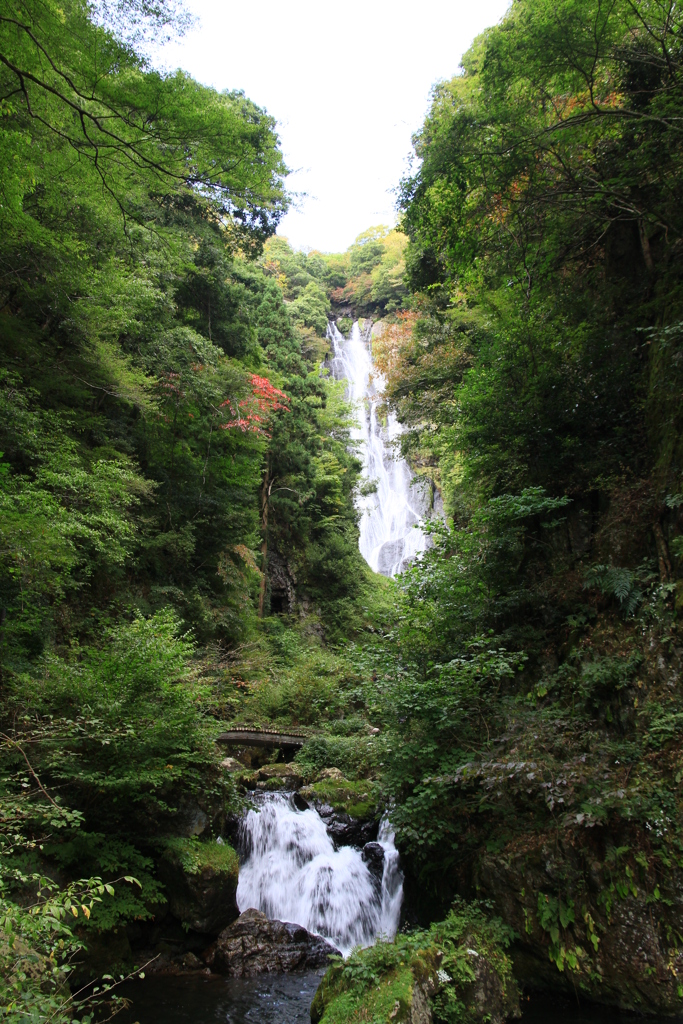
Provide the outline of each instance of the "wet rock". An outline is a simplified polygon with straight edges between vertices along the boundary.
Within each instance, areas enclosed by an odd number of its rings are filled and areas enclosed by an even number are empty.
[[[385,852],[383,846],[378,842],[368,842],[363,848],[361,856],[373,878],[377,886],[381,886],[384,867]]]
[[[367,866],[377,897],[380,898],[384,871],[385,851],[379,842],[371,842],[364,845],[361,856]]]
[[[221,762],[221,767],[226,771],[230,773],[237,772],[243,772],[245,769],[243,764],[235,758],[231,757],[226,757]]]
[[[165,886],[170,910],[187,928],[202,934],[215,935],[238,916],[236,893],[238,878],[238,860],[235,851],[225,843],[202,843],[185,839],[176,839],[169,845],[159,864],[159,875]]]
[[[292,801],[294,805],[298,810],[303,811],[309,809],[310,805],[302,795],[298,792],[295,792],[292,797]]]
[[[263,913],[254,909],[249,909],[219,935],[213,952],[211,967],[216,972],[238,977],[251,976],[261,973],[271,973],[300,970],[326,965],[330,955],[338,954],[337,950],[323,939],[310,933],[299,925],[277,921],[269,921]]]
[[[609,886],[609,868],[597,859],[598,843],[591,832],[592,847],[582,849],[576,836],[566,840],[539,838],[533,846],[527,841],[517,849],[511,844],[503,856],[485,855],[478,866],[477,882],[483,895],[492,900],[499,915],[518,933],[513,953],[515,973],[521,983],[537,990],[572,992],[578,985],[585,997],[623,1009],[662,1015],[680,1015],[682,1002],[678,994],[678,978],[683,970],[683,951],[669,948],[667,926],[675,926],[683,900],[683,874],[672,869],[668,878],[671,907],[660,905],[655,916],[644,885],[638,885],[635,893],[615,894],[607,914],[602,896]],[[539,893],[552,895],[559,891],[583,912],[562,931],[562,944],[567,948],[581,947],[583,951],[577,971],[559,971],[548,955],[549,937],[537,918]],[[586,940],[588,915],[599,941],[596,948]]]
[[[340,811],[336,810],[326,802],[313,799],[312,804],[325,824],[328,833],[337,846],[350,846],[363,847],[367,844],[376,840],[378,833],[378,822],[372,819],[368,820],[359,819]]]

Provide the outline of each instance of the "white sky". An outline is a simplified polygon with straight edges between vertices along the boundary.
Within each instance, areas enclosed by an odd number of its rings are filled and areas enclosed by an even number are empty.
[[[432,84],[455,74],[462,55],[477,34],[503,17],[510,0],[346,0],[342,4],[309,0],[188,0],[187,5],[198,18],[198,25],[183,38],[164,47],[161,60],[167,68],[181,67],[203,83],[221,90],[239,88],[277,119],[285,160],[293,172],[287,180],[290,191],[305,193],[282,221],[278,233],[287,236],[294,246],[341,252],[369,225],[395,222],[393,190],[408,165],[412,133],[422,125]]]

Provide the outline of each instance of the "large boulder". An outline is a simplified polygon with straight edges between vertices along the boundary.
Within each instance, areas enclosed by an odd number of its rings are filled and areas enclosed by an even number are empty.
[[[231,846],[216,842],[204,842],[183,838],[177,838],[170,841],[159,864],[159,876],[164,884],[171,913],[189,929],[207,935],[216,935],[239,915],[236,899],[239,868],[237,854]]]
[[[328,957],[339,953],[334,947],[319,936],[315,936],[299,925],[277,921],[269,921],[263,913],[254,909],[248,909],[231,925],[220,934],[208,962],[213,971],[237,977],[251,976],[256,974],[292,971],[328,965]]]

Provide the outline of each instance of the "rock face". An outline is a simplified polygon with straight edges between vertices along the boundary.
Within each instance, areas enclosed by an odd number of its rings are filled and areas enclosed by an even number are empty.
[[[414,983],[412,993],[412,998],[409,1009],[409,1015],[406,1019],[409,1024],[431,1024],[433,1017],[428,997],[422,985]],[[396,1017],[400,1014],[396,1013]]]
[[[504,856],[486,855],[479,864],[477,881],[483,894],[494,902],[497,911],[518,934],[513,955],[515,974],[521,983],[536,989],[578,991],[590,999],[641,1012],[680,1016],[683,1001],[679,995],[680,978],[683,974],[683,950],[668,947],[665,914],[670,908],[647,899],[647,888],[635,873],[632,889],[610,890],[610,873],[590,850],[575,843],[541,837],[533,847],[528,842],[522,847],[509,849]],[[553,910],[552,895],[559,892],[565,901],[572,900],[572,920],[556,923],[559,934],[558,949],[579,950],[576,966],[554,962],[549,955],[553,950],[549,927],[544,930],[539,919],[539,895],[547,894],[549,919]],[[677,891],[672,888],[671,912],[678,917],[683,899],[683,883]],[[590,934],[596,935],[595,945],[590,940]]]
[[[256,974],[290,971],[327,965],[329,955],[339,954],[337,950],[323,939],[310,933],[304,928],[298,925],[276,921],[269,921],[263,913],[254,909],[249,909],[220,934],[211,957],[207,960],[213,971],[237,977],[251,976]]]
[[[230,846],[213,843],[201,843],[178,839],[165,852],[159,864],[159,875],[166,888],[170,912],[189,929],[207,935],[215,935],[238,916],[236,893],[238,878],[238,862],[236,853]]]
[[[385,852],[383,846],[378,842],[367,842],[363,848],[362,853],[362,859],[367,864],[370,871],[382,874]]]
[[[267,569],[270,597],[270,611],[275,614],[293,614],[296,603],[295,585],[297,581],[294,573],[287,560],[272,549],[268,554]]]

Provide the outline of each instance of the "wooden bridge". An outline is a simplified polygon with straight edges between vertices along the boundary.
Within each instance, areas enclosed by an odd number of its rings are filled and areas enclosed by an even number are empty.
[[[281,747],[286,748],[301,747],[310,736],[302,733],[284,733],[272,730],[265,730],[246,727],[236,727],[221,734],[216,738],[216,742],[227,745],[261,747]]]

